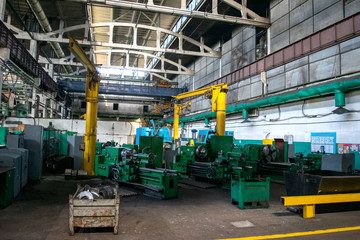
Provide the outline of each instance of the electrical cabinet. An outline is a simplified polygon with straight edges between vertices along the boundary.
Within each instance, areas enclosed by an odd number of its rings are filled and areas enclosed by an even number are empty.
[[[0,168],[0,208],[4,208],[12,203],[13,199],[14,191],[14,168]]]

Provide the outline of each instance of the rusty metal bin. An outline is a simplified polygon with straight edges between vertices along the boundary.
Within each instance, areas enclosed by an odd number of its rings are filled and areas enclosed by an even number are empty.
[[[113,234],[118,234],[118,226],[120,195],[116,193],[116,197],[112,199],[76,199],[76,193],[73,195],[69,195],[69,221],[70,235],[74,235],[74,227],[89,228],[112,227],[114,228]]]

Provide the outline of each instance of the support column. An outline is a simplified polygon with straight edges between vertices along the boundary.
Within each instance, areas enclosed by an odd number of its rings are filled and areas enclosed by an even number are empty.
[[[0,110],[2,113],[2,90],[3,78],[4,74],[2,68],[0,68]],[[6,1],[0,1],[0,20],[3,21],[4,21],[5,9]]]
[[[33,58],[34,56],[35,60],[37,56],[37,41],[35,40],[30,40],[30,49],[29,51]]]
[[[4,1],[0,1],[0,20],[3,21],[4,21],[5,12],[6,0],[2,0]]]
[[[48,74],[49,74],[51,78],[54,78],[54,64],[49,64],[48,67]]]
[[[221,90],[218,96],[217,100],[216,123],[216,132],[218,136],[225,136],[225,129],[226,105],[226,98],[227,90]]]
[[[35,87],[33,87],[32,92],[32,103],[31,116],[34,117],[35,117],[36,107],[35,109],[36,100],[36,96],[37,92]]]
[[[52,94],[52,97],[48,100],[50,100],[49,103],[50,113],[49,114],[49,118],[53,118],[53,100],[52,100],[54,96],[54,94]]]
[[[97,118],[98,96],[98,92],[99,84],[100,80],[98,76],[94,76],[98,78],[98,79],[94,81],[93,80],[94,75],[89,73],[87,75],[85,95],[86,95],[86,122],[84,142],[85,142],[85,147],[83,163],[83,168],[87,172],[89,176],[94,176],[94,169],[96,150],[96,132]]]
[[[174,104],[174,122],[173,127],[174,131],[174,135],[173,137],[174,141],[178,139],[179,137],[178,138],[179,126],[179,120],[180,108],[180,104]]]

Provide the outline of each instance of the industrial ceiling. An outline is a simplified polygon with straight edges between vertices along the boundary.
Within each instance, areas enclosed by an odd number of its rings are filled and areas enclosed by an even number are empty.
[[[243,24],[267,28],[270,21],[266,18],[269,1],[253,0],[181,0],[135,0],[129,1],[111,0],[64,0],[60,1],[32,0],[7,0],[5,24],[23,44],[26,48],[30,49],[30,40],[36,40],[38,48],[38,62],[45,67],[53,66],[54,74],[54,79],[61,80],[67,91],[72,91],[64,81],[84,81],[86,70],[70,53],[68,46],[69,35],[75,37],[89,57],[96,65],[106,83],[129,85],[145,85],[149,87],[158,87],[160,82],[172,88],[179,88],[174,80],[177,75],[194,75],[194,71],[187,67],[199,57],[208,57],[221,58],[221,52],[214,50],[211,46],[231,35],[231,29]],[[127,102],[127,98],[134,99],[132,95],[119,93],[118,100],[113,91],[112,99]],[[152,96],[154,101],[159,101],[160,96]],[[83,97],[80,93],[71,97]]]

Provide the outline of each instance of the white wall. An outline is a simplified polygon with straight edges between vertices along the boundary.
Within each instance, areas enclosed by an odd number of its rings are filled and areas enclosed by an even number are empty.
[[[129,143],[130,139],[136,134],[136,128],[140,127],[141,123],[139,122],[112,121],[111,121],[97,121],[97,138],[100,142],[113,140],[121,144],[125,143]],[[56,129],[72,131],[76,132],[80,135],[84,135],[85,129],[85,120],[56,119],[36,119],[36,124],[46,127],[49,125],[49,122],[52,122],[52,124]],[[31,118],[7,118],[6,121],[20,121],[24,124],[28,124],[33,125],[35,121]],[[5,124],[5,127],[16,127],[17,125],[13,125]]]
[[[303,101],[294,103],[281,105],[280,108],[281,113],[279,118],[279,111],[277,106],[259,109],[259,117],[249,118],[249,122],[244,123],[241,114],[227,116],[226,121],[226,131],[235,131],[235,139],[251,139],[256,140],[263,139],[284,138],[284,135],[289,134],[294,135],[294,141],[303,141],[310,142],[311,132],[337,132],[337,143],[347,143],[360,144],[360,104],[360,91],[354,91],[346,94],[346,104],[345,108],[349,110],[359,111],[340,115],[332,114],[331,111],[335,109],[335,104],[334,95],[310,100],[306,100],[303,107]],[[191,129],[204,129],[204,121],[186,124],[186,136],[191,138]],[[215,129],[215,119],[211,119],[211,123],[212,129]],[[308,117],[311,115],[317,115],[317,117]],[[307,117],[303,115],[302,108],[304,109],[304,113]]]

